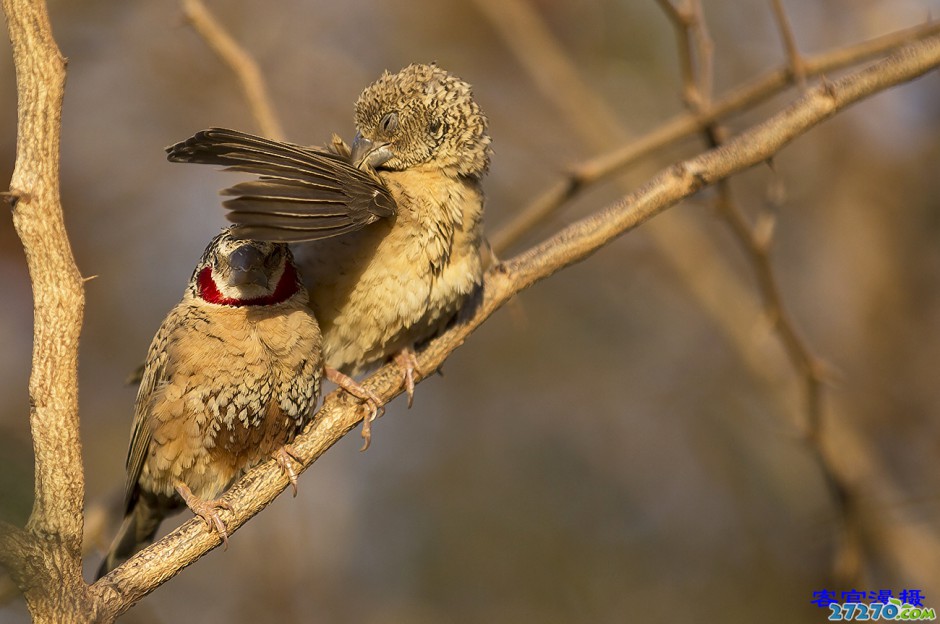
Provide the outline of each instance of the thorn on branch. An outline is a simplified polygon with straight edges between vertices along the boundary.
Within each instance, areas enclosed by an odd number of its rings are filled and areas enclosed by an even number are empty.
[[[808,367],[807,373],[815,381],[820,384],[825,383],[830,379],[829,372],[830,368],[826,361],[813,355],[808,362],[807,369]]]
[[[677,178],[684,180],[691,178],[691,187],[693,193],[709,185],[709,179],[703,171],[697,169],[692,171],[685,162],[673,164],[669,169],[671,174]]]
[[[14,210],[19,202],[24,200],[28,203],[30,200],[30,196],[26,192],[10,189],[12,190],[0,192],[0,200],[9,205],[11,210]]]
[[[711,124],[706,128],[712,147],[717,147],[726,142],[730,138],[730,133],[726,125],[714,123],[716,124]]]
[[[760,252],[765,254],[769,252],[773,240],[776,223],[776,216],[772,213],[768,211],[762,213],[758,218],[757,223],[755,224],[752,236],[755,245]]]
[[[709,181],[705,174],[701,172],[694,172],[693,175],[694,182],[693,187],[696,192],[705,187],[709,185]]]
[[[576,165],[567,169],[566,176],[568,179],[568,186],[567,193],[574,194],[584,185],[593,182],[596,178],[596,174],[584,165]]]
[[[774,175],[767,188],[766,201],[768,210],[775,211],[786,203],[787,193],[787,188],[781,176]],[[776,171],[771,171],[776,174]]]
[[[837,91],[834,83],[827,78],[824,74],[821,78],[822,93],[831,99],[836,99],[837,95]]]

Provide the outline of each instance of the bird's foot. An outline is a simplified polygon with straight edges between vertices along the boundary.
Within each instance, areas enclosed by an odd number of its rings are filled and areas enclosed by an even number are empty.
[[[210,530],[215,530],[221,537],[225,550],[228,546],[228,531],[218,512],[219,508],[233,511],[232,505],[223,500],[206,501],[198,497],[183,482],[177,482],[174,487],[191,511],[203,519]]]
[[[385,409],[381,400],[377,395],[360,384],[350,377],[339,371],[330,367],[325,367],[325,373],[327,378],[338,386],[364,403],[370,411],[363,420],[362,435],[364,442],[360,451],[364,451],[369,448],[371,441],[371,422],[385,413]]]
[[[294,447],[290,444],[285,444],[274,452],[274,458],[282,471],[289,481],[292,488],[292,495],[296,498],[298,491],[298,475],[293,466],[293,462],[303,463]]]
[[[414,349],[410,347],[406,347],[399,352],[395,357],[396,363],[401,367],[403,375],[403,379],[402,383],[408,396],[408,407],[411,408],[413,404],[415,385],[415,374],[421,374],[417,364],[417,358]]]

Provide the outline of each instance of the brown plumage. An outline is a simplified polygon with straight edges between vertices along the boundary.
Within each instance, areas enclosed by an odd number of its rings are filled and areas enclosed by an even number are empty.
[[[363,91],[356,104],[357,135],[351,149],[336,138],[327,150],[271,141],[229,130],[211,129],[166,149],[170,161],[226,165],[228,169],[262,175],[259,180],[244,182],[224,191],[229,218],[237,224],[235,235],[282,242],[308,242],[295,249],[324,338],[323,349],[326,366],[354,375],[396,354],[403,367],[403,380],[411,401],[414,385],[414,346],[437,334],[482,284],[484,239],[482,234],[483,196],[480,182],[488,167],[490,140],[485,117],[474,100],[468,84],[434,65],[413,64],[393,75],[386,73]],[[367,418],[362,435],[368,435]]]
[[[138,394],[127,463],[126,517],[98,575],[104,575],[151,542],[163,518],[186,504],[227,542],[227,531],[216,510],[228,505],[215,500],[245,469],[274,456],[297,491],[289,444],[312,416],[318,399],[322,369],[320,332],[286,244],[233,239],[229,228],[213,239],[198,264],[182,301],[167,315],[151,344]]]

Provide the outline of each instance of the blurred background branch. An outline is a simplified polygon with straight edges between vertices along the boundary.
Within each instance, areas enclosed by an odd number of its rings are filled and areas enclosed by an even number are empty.
[[[201,0],[181,0],[184,13],[188,21],[218,56],[235,74],[262,136],[278,140],[284,140],[283,130],[268,93],[262,71],[255,60],[226,30]]]
[[[799,51],[790,21],[783,4],[783,0],[771,0],[772,7],[775,19],[784,47],[788,60],[788,67],[796,84],[803,90],[806,86],[807,80],[805,63]]]
[[[890,51],[915,38],[937,32],[938,23],[932,23],[805,59],[799,54],[790,22],[780,0],[772,0],[773,14],[787,54],[787,65],[734,89],[730,95],[712,104],[713,46],[705,24],[700,1],[690,0],[675,6],[670,0],[656,0],[676,30],[682,93],[688,112],[635,140],[622,142],[624,146],[573,167],[569,175],[547,189],[496,234],[493,247],[499,255],[582,191],[613,173],[697,130],[705,135],[707,145],[719,146],[725,133],[716,121],[733,112],[745,110],[793,83],[805,88],[807,75],[815,76],[869,60],[874,53]],[[822,397],[826,368],[800,335],[786,309],[770,258],[774,217],[765,211],[754,229],[733,200],[728,179],[718,182],[717,211],[741,244],[753,266],[767,318],[778,333],[785,351],[804,386],[805,440],[828,485],[834,507],[838,510],[838,545],[834,557],[834,583],[848,587],[860,581],[864,563],[861,509],[853,500],[851,485],[827,454],[819,436],[823,411]],[[558,103],[561,111],[580,111],[576,116],[609,118],[606,107],[585,82],[576,84],[576,70],[559,45],[550,45],[551,36],[525,0],[503,3],[477,0],[529,71],[542,74],[542,84],[547,84],[549,75],[561,71],[571,82],[564,88],[545,88],[541,92]],[[767,363],[746,353],[756,346],[740,313],[747,315],[751,312],[713,300],[704,306],[729,333],[738,335],[733,342],[745,351],[744,357],[760,375],[767,375]],[[673,260],[687,286],[708,301],[709,294],[696,288],[696,284],[721,282],[726,285],[713,291],[742,293],[736,277],[719,262],[698,263]],[[698,235],[681,244],[665,223],[653,236],[666,254],[675,259],[692,250],[698,257],[721,253]],[[860,450],[856,455],[877,456],[871,449]],[[676,232],[689,232],[688,228],[678,226]]]
[[[833,570],[833,581],[840,586],[854,586],[860,582],[863,565],[861,522],[850,485],[826,455],[821,438],[825,366],[798,331],[786,306],[770,256],[773,238],[775,216],[767,210],[758,215],[758,226],[751,226],[746,215],[733,199],[730,179],[718,181],[715,202],[717,215],[726,223],[750,261],[761,295],[765,314],[776,331],[796,374],[804,380],[805,438],[807,449],[818,465],[829,490],[834,508],[838,510],[837,541]],[[684,100],[691,113],[698,115],[710,100],[710,83],[698,75],[712,76],[712,47],[699,0],[687,0],[683,10],[677,9],[667,0],[660,1],[677,34]],[[774,16],[782,35],[793,76],[801,87],[806,87],[805,72],[786,13],[780,0],[772,0]],[[705,143],[713,148],[722,145],[727,134],[718,123],[710,123],[701,128]]]
[[[492,244],[497,254],[504,253],[535,228],[544,222],[592,184],[599,182],[659,150],[669,146],[732,114],[747,110],[791,87],[795,80],[788,65],[767,73],[735,88],[728,94],[701,110],[679,114],[639,137],[620,139],[622,145],[569,167],[570,171],[566,176],[550,185],[494,234]],[[888,54],[913,41],[940,32],[940,22],[930,22],[923,25],[904,29],[860,43],[835,49],[805,59],[802,63],[807,76],[815,77],[868,62],[873,58]],[[584,84],[553,92],[552,98],[564,97],[570,88],[585,90]],[[605,108],[602,104],[588,105],[586,110],[595,111]],[[579,110],[577,106],[559,105],[563,109]],[[536,65],[547,77],[551,72]],[[515,23],[516,28],[532,22]],[[554,56],[562,54],[559,47]]]

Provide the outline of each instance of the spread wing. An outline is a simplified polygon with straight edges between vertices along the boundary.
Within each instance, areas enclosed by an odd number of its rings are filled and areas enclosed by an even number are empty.
[[[274,141],[233,130],[210,128],[166,149],[170,162],[213,164],[225,166],[226,170],[258,174],[260,179],[237,184],[221,193],[235,197],[224,202],[229,211],[228,218],[238,225],[237,234],[242,237],[283,242],[296,242],[316,240],[355,231],[381,218],[396,214],[396,204],[388,190],[375,176],[354,167],[342,156],[323,150]]]

